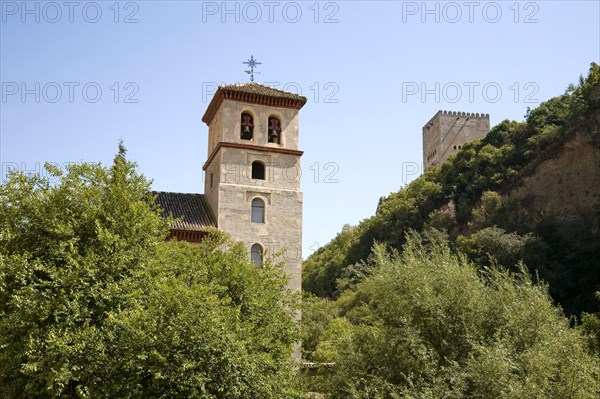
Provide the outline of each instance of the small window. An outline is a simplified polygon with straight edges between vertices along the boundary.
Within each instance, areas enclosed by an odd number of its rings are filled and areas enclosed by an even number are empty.
[[[265,180],[265,167],[263,163],[259,161],[254,161],[252,164],[252,179],[256,179]]]
[[[253,244],[251,248],[251,260],[254,264],[254,265],[258,267],[262,266],[263,258],[263,251],[262,247],[258,244]]]
[[[272,143],[281,144],[281,125],[279,120],[275,117],[269,117],[268,122],[268,142]]]
[[[214,179],[213,178],[213,174],[211,171],[210,176],[210,188],[214,187],[213,186]]]
[[[265,204],[263,200],[259,198],[256,198],[252,200],[251,205],[251,222],[254,223],[264,223],[265,221]]]
[[[252,116],[248,113],[244,112],[241,116],[241,139],[248,140],[252,140],[253,138],[253,133],[254,127],[253,120]]]

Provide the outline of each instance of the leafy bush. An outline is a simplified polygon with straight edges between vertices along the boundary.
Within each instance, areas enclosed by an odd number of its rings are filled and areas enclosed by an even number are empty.
[[[319,298],[315,296],[307,295],[303,298],[302,309],[302,348],[303,358],[307,360],[312,360],[312,354],[321,340],[323,334],[330,322],[335,319],[338,315],[337,307],[334,302],[327,299]]]
[[[363,281],[355,289],[344,292],[337,302],[340,309],[340,318],[329,323],[313,356],[318,360],[336,362],[335,367],[320,378],[320,389],[334,399],[373,398],[515,398],[546,397],[570,399],[579,398],[596,398],[600,393],[600,359],[588,351],[586,338],[577,330],[569,327],[569,322],[552,303],[544,286],[534,284],[524,269],[517,273],[490,268],[482,270],[460,255],[454,255],[443,238],[428,237],[429,245],[418,235],[411,235],[402,253],[389,254],[382,245],[374,248],[374,274]]]
[[[312,293],[321,297],[333,297],[337,291],[336,281],[341,275],[345,266],[349,263],[348,258],[351,248],[356,244],[357,230],[353,227],[349,225],[345,225],[341,232],[328,244],[320,248],[305,261],[303,262],[302,281],[303,290]]]
[[[467,237],[461,236],[457,238],[457,244],[459,249],[466,254],[476,263],[480,265],[489,265],[494,262],[496,262],[505,267],[514,270],[519,261],[523,261],[527,264],[533,266],[544,260],[547,249],[543,241],[538,237],[531,233],[522,236],[516,233],[509,233],[502,229],[497,227],[486,227]]]
[[[582,313],[582,329],[588,334],[590,347],[599,357],[600,355],[600,313],[596,314],[588,313]],[[596,297],[599,302],[600,300],[600,291],[596,293]]]
[[[493,191],[486,191],[481,195],[480,204],[472,210],[472,221],[470,226],[479,229],[500,225],[506,215],[504,213],[504,206],[502,197],[497,193]]]

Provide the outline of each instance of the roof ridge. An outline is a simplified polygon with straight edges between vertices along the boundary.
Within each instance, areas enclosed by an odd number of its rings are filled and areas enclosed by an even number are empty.
[[[193,193],[181,192],[163,191],[155,190],[151,190],[152,193],[161,194],[161,193],[168,194],[174,194],[191,195],[206,195],[203,193]]]
[[[247,82],[239,83],[241,82],[237,82],[235,83],[219,85],[218,88],[221,88],[226,89],[229,87],[236,87],[253,86],[257,86],[270,89],[271,90],[279,92],[283,94],[289,94],[300,97],[305,97],[297,93],[291,92],[293,91],[288,91],[273,87],[265,84],[254,82]]]
[[[277,107],[294,109],[298,110],[302,108],[309,99],[299,94],[275,88],[254,82],[248,82],[246,83],[240,83],[228,84],[219,86],[207,108],[203,117],[202,121],[209,125],[223,101],[229,100],[272,107]]]

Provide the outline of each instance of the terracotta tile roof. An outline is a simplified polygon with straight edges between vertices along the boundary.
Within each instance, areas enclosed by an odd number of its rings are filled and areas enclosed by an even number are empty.
[[[242,93],[262,95],[271,97],[288,99],[300,101],[306,101],[307,99],[300,95],[260,84],[253,82],[249,82],[245,83],[229,84],[220,86],[220,89],[224,91],[233,91]]]
[[[156,195],[156,202],[163,210],[163,216],[171,215],[174,218],[182,218],[171,226],[171,229],[178,230],[199,231],[203,231],[210,227],[216,227],[216,222],[206,198],[204,194],[179,193],[171,192],[157,192],[155,191],[151,193]]]
[[[210,124],[220,105],[226,99],[276,107],[298,109],[302,108],[307,101],[306,97],[293,93],[277,89],[253,82],[237,84],[231,84],[219,86],[202,119],[206,124]]]

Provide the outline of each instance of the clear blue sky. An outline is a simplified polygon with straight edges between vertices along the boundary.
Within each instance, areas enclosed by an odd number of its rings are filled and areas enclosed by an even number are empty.
[[[421,162],[421,128],[439,109],[490,113],[492,126],[504,119],[522,120],[527,108],[562,92],[600,58],[599,1],[471,2],[439,2],[349,1],[315,2],[264,1],[252,2],[170,1],[25,2],[0,1],[0,71],[2,86],[0,133],[2,177],[9,166],[36,172],[45,161],[60,164],[84,161],[110,163],[121,137],[143,174],[152,179],[156,191],[203,192],[202,165],[206,158],[207,127],[200,121],[216,84],[249,81],[242,63],[253,54],[261,63],[256,81],[302,93],[309,99],[300,116],[304,205],[304,257],[333,238],[345,223],[355,224],[374,213],[379,197],[397,190],[418,175],[414,171]]]

